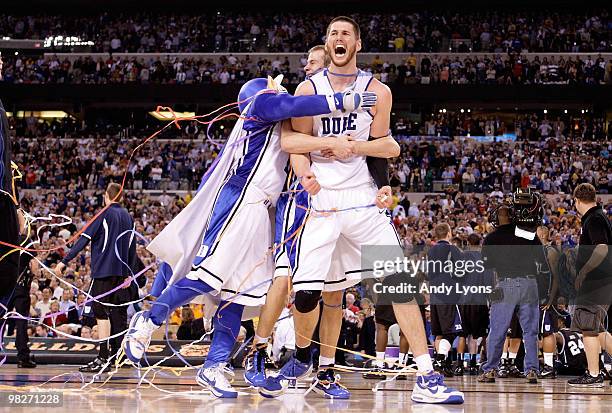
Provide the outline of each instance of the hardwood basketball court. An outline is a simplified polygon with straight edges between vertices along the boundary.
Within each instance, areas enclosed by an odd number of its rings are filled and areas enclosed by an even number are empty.
[[[372,388],[378,381],[364,379],[357,373],[342,373],[342,383],[351,390],[352,396],[350,400],[327,400],[312,392],[303,396],[308,387],[306,382],[300,383],[299,389],[291,390],[278,399],[264,399],[246,385],[242,377],[242,370],[236,370],[235,386],[242,392],[237,399],[216,399],[194,382],[195,370],[186,370],[179,376],[168,370],[158,371],[153,380],[156,388],[144,383],[137,390],[138,376],[137,370],[132,368],[122,368],[106,382],[99,380],[84,387],[92,379],[91,375],[80,376],[76,366],[50,366],[40,365],[34,370],[19,369],[13,365],[3,365],[0,371],[0,393],[54,391],[63,393],[63,407],[27,406],[28,411],[63,412],[191,412],[214,413],[278,412],[323,413],[339,411],[348,412],[470,412],[474,411],[495,413],[542,412],[602,413],[612,411],[612,389],[608,381],[602,389],[590,389],[582,391],[568,386],[565,378],[541,381],[536,385],[530,385],[519,379],[502,379],[493,384],[477,383],[475,375],[446,380],[454,386],[465,392],[465,405],[420,405],[410,401],[413,379],[383,383],[375,393]],[[16,407],[9,407],[6,403],[0,407],[0,411],[13,412]]]

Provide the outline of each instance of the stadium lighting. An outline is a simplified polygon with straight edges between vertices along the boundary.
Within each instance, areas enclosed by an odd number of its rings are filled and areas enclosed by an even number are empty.
[[[545,114],[549,113],[548,112],[547,109],[544,109],[543,112]]]
[[[468,108],[467,111],[469,114],[471,111],[471,109]]]
[[[442,113],[442,109],[439,109],[439,113]]]
[[[567,109],[565,109],[564,112],[566,115],[568,113]]]
[[[448,111],[444,108],[443,110],[442,108],[442,112],[445,113]]]
[[[584,114],[585,112],[584,108],[583,110],[582,108],[581,113]]]
[[[462,107],[460,110],[461,113],[464,113],[464,109]]]

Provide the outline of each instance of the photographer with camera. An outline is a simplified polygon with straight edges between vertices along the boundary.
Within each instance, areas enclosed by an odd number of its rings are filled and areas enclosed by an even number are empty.
[[[542,198],[529,190],[518,189],[514,194],[511,204],[503,204],[493,211],[492,221],[498,227],[484,238],[482,253],[486,269],[494,269],[497,277],[496,287],[491,297],[490,328],[487,340],[487,361],[482,367],[482,372],[478,378],[479,382],[491,383],[495,381],[496,372],[500,362],[507,331],[516,308],[522,329],[525,348],[524,373],[528,383],[537,383],[539,371],[538,350],[539,315],[540,314],[537,277],[541,274],[549,271],[543,247],[535,232],[536,227],[540,224],[543,215]]]

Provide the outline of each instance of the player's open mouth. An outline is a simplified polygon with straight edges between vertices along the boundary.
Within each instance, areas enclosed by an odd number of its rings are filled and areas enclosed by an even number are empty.
[[[335,46],[334,52],[337,57],[343,57],[346,53],[346,47],[343,45],[339,44]]]

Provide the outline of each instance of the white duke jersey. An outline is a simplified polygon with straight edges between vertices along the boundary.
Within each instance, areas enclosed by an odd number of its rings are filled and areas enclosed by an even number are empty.
[[[365,156],[354,156],[345,160],[333,160],[323,157],[319,151],[310,153],[312,163],[311,168],[321,187],[329,189],[346,189],[373,183],[367,165]],[[357,111],[351,112],[336,110],[329,114],[316,116],[313,117],[313,136],[324,137],[329,137],[346,135],[357,141],[368,141],[370,134],[370,127],[373,120],[372,114],[368,111]],[[329,95],[335,93],[328,77],[328,70],[323,70],[310,78],[314,88],[315,94]],[[354,90],[360,93],[365,91],[372,80],[371,75],[359,70]]]
[[[246,185],[254,185],[266,194],[273,205],[275,205],[286,180],[288,163],[288,154],[281,150],[280,137],[281,123],[279,122],[272,126],[253,132],[241,131],[241,140],[235,153],[230,173],[240,176],[246,180]]]

